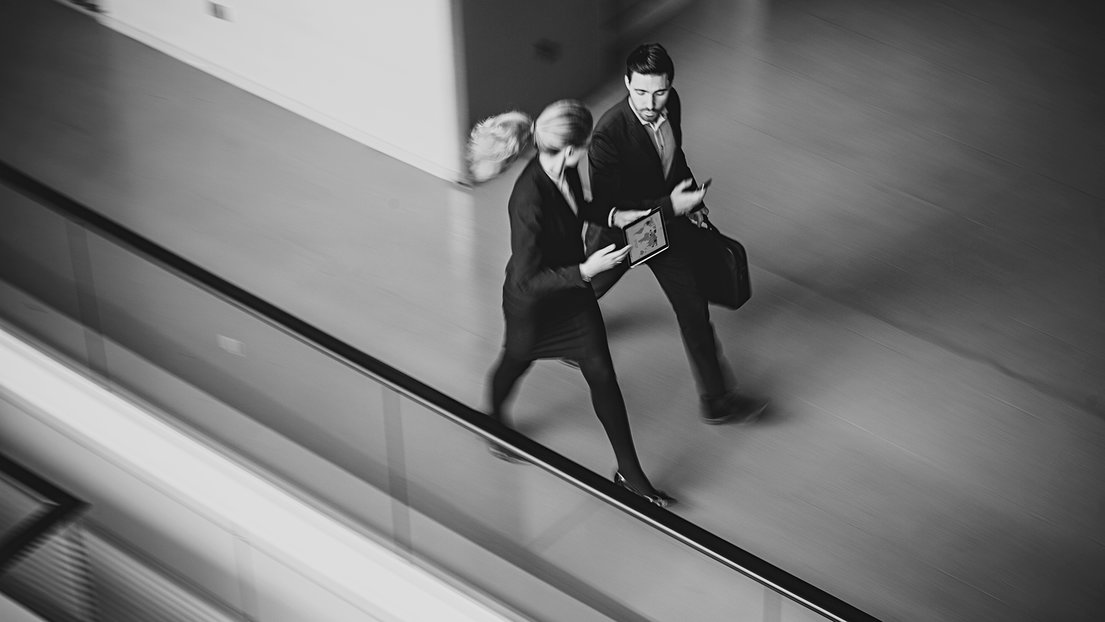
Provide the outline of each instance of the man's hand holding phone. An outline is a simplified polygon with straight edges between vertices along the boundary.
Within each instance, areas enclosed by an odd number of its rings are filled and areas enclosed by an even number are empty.
[[[682,216],[689,213],[701,204],[707,189],[713,179],[708,179],[700,185],[695,186],[693,180],[689,178],[679,183],[672,192],[670,196],[672,203],[673,211],[676,216]]]

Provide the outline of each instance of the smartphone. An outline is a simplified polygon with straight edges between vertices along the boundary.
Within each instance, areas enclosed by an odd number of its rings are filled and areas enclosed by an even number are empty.
[[[712,178],[708,178],[700,184],[695,188],[696,191],[703,190],[709,187],[712,182]]]

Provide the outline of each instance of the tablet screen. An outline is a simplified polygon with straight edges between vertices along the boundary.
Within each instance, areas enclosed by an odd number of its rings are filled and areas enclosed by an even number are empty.
[[[645,216],[624,227],[625,240],[630,247],[628,259],[630,268],[646,261],[669,247],[664,220],[660,210],[656,209]]]

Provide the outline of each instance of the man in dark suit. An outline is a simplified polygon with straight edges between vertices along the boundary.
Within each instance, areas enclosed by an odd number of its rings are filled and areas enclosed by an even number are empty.
[[[589,151],[593,205],[609,214],[607,224],[620,228],[659,207],[667,224],[670,248],[647,262],[675,311],[701,397],[702,420],[708,424],[755,420],[767,407],[766,400],[738,393],[726,377],[721,364],[721,354],[710,318],[707,300],[695,278],[692,255],[699,225],[707,209],[701,204],[707,189],[696,184],[682,149],[681,101],[671,85],[675,66],[663,47],[658,44],[641,45],[627,57],[625,76],[628,97],[611,107],[597,123]],[[602,281],[592,283],[600,296],[624,273],[624,267],[619,271],[609,270]]]

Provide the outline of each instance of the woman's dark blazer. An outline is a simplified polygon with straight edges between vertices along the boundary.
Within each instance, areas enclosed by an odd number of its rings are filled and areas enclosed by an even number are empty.
[[[566,179],[581,213],[576,215],[556,185],[543,170],[538,158],[534,157],[526,166],[515,183],[508,205],[511,234],[511,257],[507,265],[504,289],[504,309],[511,315],[528,315],[540,308],[541,312],[555,314],[577,312],[595,303],[595,296],[588,282],[583,280],[578,267],[585,259],[581,236],[583,219],[605,223],[606,214],[596,212],[593,206],[583,200],[582,186],[576,168],[567,168]]]
[[[632,109],[628,97],[620,101],[605,112],[596,125],[589,153],[594,208],[606,214],[612,208],[623,210],[653,209],[659,206],[666,219],[674,218],[670,194],[679,182],[693,177],[682,149],[683,135],[681,125],[681,99],[673,88],[666,104],[667,118],[676,141],[676,151],[669,174],[665,177],[659,156],[650,136],[650,130],[642,125]]]

